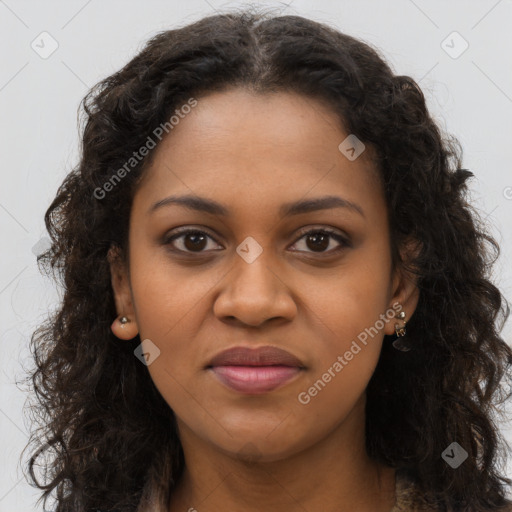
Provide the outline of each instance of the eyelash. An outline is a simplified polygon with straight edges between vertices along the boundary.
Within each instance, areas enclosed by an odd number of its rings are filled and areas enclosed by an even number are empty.
[[[307,230],[301,230],[299,238],[294,243],[294,244],[308,235],[321,233],[322,234],[328,235],[340,244],[340,247],[323,252],[305,251],[309,254],[314,254],[320,256],[331,255],[351,246],[349,240],[338,232],[328,228],[314,228]],[[181,228],[176,231],[172,234],[165,237],[163,241],[163,245],[171,245],[176,240],[183,237],[188,234],[194,234],[205,235],[218,243],[212,235],[205,231],[199,229]],[[189,255],[198,254],[204,254],[210,251],[191,251],[179,249],[172,247],[171,250]],[[303,251],[293,251],[296,252],[305,252]]]

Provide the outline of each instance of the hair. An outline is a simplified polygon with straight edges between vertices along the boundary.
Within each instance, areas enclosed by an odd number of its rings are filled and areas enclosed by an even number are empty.
[[[510,311],[506,300],[491,280],[490,272],[500,248],[469,201],[468,180],[474,173],[461,167],[462,150],[456,138],[444,135],[427,110],[424,94],[412,77],[395,75],[377,49],[330,26],[297,16],[275,16],[249,9],[207,17],[183,27],[159,32],[120,70],[96,84],[81,101],[86,118],[78,165],[66,176],[44,216],[52,247],[38,257],[39,267],[59,280],[64,290],[58,309],[32,334],[31,347],[35,363],[29,378],[36,399],[31,407],[42,425],[31,436],[30,479],[46,502],[55,492],[56,512],[103,510],[134,511],[148,482],[161,491],[166,504],[184,468],[184,459],[173,412],[155,387],[147,369],[133,354],[141,338],[121,343],[109,329],[116,314],[108,257],[109,248],[116,247],[127,262],[129,215],[134,194],[151,160],[151,152],[99,199],[97,192],[174,112],[190,98],[239,87],[255,93],[292,92],[325,102],[348,130],[372,149],[388,210],[393,266],[414,273],[420,293],[417,308],[406,329],[411,351],[398,351],[391,345],[395,337],[385,336],[379,362],[366,390],[366,448],[370,457],[407,474],[430,502],[444,510],[494,511],[509,504],[506,486],[512,482],[501,474],[508,447],[497,426],[498,405],[508,399],[512,350],[499,335]],[[468,453],[468,459],[454,471],[440,454],[456,440]],[[412,239],[417,249],[412,258],[405,259],[401,250]]]

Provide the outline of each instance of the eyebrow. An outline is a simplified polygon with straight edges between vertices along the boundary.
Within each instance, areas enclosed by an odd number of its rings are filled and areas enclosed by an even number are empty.
[[[323,197],[282,204],[278,213],[282,217],[307,213],[322,210],[336,208],[346,208],[358,213],[365,218],[364,210],[357,204],[337,196],[325,196]],[[151,206],[147,213],[151,214],[164,206],[175,205],[181,206],[191,210],[198,211],[214,215],[229,216],[230,212],[225,206],[213,200],[194,195],[186,195],[184,196],[170,196],[160,200]]]

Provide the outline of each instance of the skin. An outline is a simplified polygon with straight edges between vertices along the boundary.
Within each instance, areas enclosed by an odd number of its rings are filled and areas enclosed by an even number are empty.
[[[299,402],[297,396],[311,387],[350,348],[352,341],[398,301],[410,320],[418,302],[418,290],[411,276],[392,268],[386,203],[368,149],[352,162],[337,147],[348,135],[337,116],[324,103],[292,93],[255,94],[238,88],[199,97],[197,103],[155,150],[154,159],[134,197],[129,230],[129,267],[111,254],[112,281],[118,314],[128,316],[130,323],[112,322],[112,332],[123,341],[140,334],[140,340],[150,339],[161,352],[148,367],[152,380],[176,415],[186,462],[184,475],[173,494],[169,511],[236,511],[330,511],[388,512],[394,504],[395,472],[368,458],[364,447],[365,389],[377,364],[384,334],[393,334],[395,320],[389,321],[307,405]],[[243,395],[226,387],[205,366],[220,350],[239,345],[254,347],[270,345],[286,349],[301,360],[306,368],[283,387],[260,395]],[[281,204],[335,194],[358,205],[365,215],[344,206],[280,218]],[[230,216],[213,215],[170,204],[147,214],[152,205],[168,196],[191,194],[215,200],[230,210]],[[165,245],[162,238],[180,225],[202,230],[209,236],[196,252],[186,235]],[[302,228],[331,228],[351,241],[348,246],[329,237],[323,249],[298,231]],[[235,249],[250,235],[264,251],[249,264]]]

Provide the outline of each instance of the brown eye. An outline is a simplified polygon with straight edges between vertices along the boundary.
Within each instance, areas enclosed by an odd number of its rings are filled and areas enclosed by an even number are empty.
[[[187,250],[195,251],[196,250],[203,250],[206,245],[206,237],[204,234],[197,232],[193,232],[188,234],[184,235],[183,243]]]
[[[214,240],[211,236],[204,232],[199,230],[184,230],[167,238],[164,242],[164,244],[173,246],[176,250],[184,252],[197,253],[208,252],[204,250],[208,247],[208,240]]]
[[[330,235],[321,232],[317,232],[312,234],[306,235],[306,243],[313,251],[317,251],[317,250],[321,252],[328,248],[329,244]]]
[[[296,244],[300,241],[304,239],[304,244],[307,250],[304,251],[300,250],[300,252],[327,253],[337,252],[337,251],[349,246],[351,245],[346,238],[337,232],[325,229],[316,229],[305,232]],[[334,248],[332,243],[334,240]],[[338,247],[335,246],[337,242]]]

